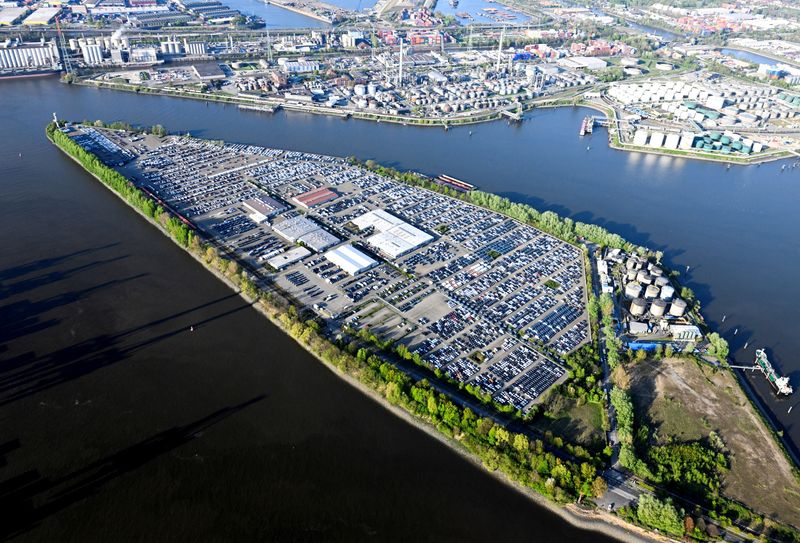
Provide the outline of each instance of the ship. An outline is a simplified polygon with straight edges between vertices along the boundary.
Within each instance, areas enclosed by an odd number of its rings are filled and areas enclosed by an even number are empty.
[[[586,135],[587,131],[587,118],[584,118],[581,124],[579,132],[579,135],[582,136]]]
[[[764,349],[760,349],[756,351],[755,365],[754,365],[753,369],[759,369],[765,376],[770,383],[776,390],[778,394],[787,395],[791,395],[793,392],[793,388],[789,382],[789,378],[784,376],[780,376],[772,366],[768,359],[767,355]]]

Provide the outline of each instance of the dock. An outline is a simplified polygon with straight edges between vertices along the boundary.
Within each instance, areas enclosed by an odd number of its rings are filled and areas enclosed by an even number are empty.
[[[760,349],[756,351],[756,357],[752,366],[731,366],[731,368],[753,371],[761,371],[778,394],[788,396],[793,394],[793,387],[790,385],[788,377],[782,376],[774,369],[770,362],[764,349]]]

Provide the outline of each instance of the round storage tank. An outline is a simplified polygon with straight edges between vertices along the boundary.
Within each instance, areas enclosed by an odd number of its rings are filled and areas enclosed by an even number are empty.
[[[637,280],[638,282],[643,284],[648,285],[653,282],[652,281],[653,279],[651,275],[645,270],[640,270],[637,274]]]
[[[650,308],[650,312],[652,316],[656,317],[660,317],[664,315],[666,311],[667,306],[667,302],[661,299],[657,299],[652,302]]]
[[[653,285],[648,285],[645,291],[645,299],[651,300],[657,298],[660,292],[660,287]]]
[[[631,303],[630,309],[630,313],[635,316],[641,316],[645,314],[647,304],[646,301],[641,298],[635,298]]]
[[[677,317],[683,316],[686,311],[687,305],[685,301],[681,299],[674,299],[670,307],[670,315]]]
[[[633,281],[635,281],[637,273],[635,270],[628,270],[627,275],[626,273],[626,278],[628,282]]]
[[[641,295],[642,287],[639,283],[635,282],[631,282],[626,285],[625,290],[625,296],[630,299],[637,298]]]
[[[650,268],[650,271],[651,275],[656,276],[663,276],[663,269],[655,265]]]
[[[655,277],[655,279],[654,284],[660,287],[661,287],[665,286],[669,284],[669,279],[666,277],[662,275],[662,276]]]
[[[373,95],[376,94],[377,90],[378,89],[376,84],[374,83],[369,83],[367,86],[367,91],[369,95]]]
[[[358,84],[354,86],[354,91],[357,96],[364,96],[366,93],[366,89],[365,85],[361,84]]]
[[[660,294],[660,298],[664,300],[670,300],[674,297],[675,290],[672,286],[666,285],[661,288]]]

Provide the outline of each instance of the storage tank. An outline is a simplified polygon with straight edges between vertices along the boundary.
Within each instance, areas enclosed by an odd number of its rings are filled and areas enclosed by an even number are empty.
[[[650,272],[652,276],[662,276],[663,274],[663,269],[658,266],[650,264],[649,269]]]
[[[669,279],[666,277],[662,275],[663,276],[659,276],[655,277],[654,285],[661,287],[665,286],[669,284]]]
[[[372,82],[370,82],[367,86],[367,93],[370,95],[375,95],[378,89],[376,84]]]
[[[679,317],[684,315],[686,311],[687,305],[685,301],[679,298],[673,300],[670,309],[670,315],[675,317]]]
[[[652,281],[653,279],[651,275],[645,270],[640,270],[637,274],[637,280],[638,282],[643,284],[648,285],[653,282]]]
[[[354,91],[357,96],[364,96],[366,93],[366,89],[365,85],[361,84],[358,84],[354,86]]]
[[[657,299],[652,302],[650,308],[650,312],[652,316],[656,317],[660,317],[664,315],[666,311],[667,306],[667,302],[661,299]]]
[[[635,270],[628,270],[626,275],[626,279],[628,282],[633,281],[635,281],[637,273]]]
[[[637,263],[633,258],[629,258],[626,262],[626,268],[629,270],[637,269]]]
[[[666,285],[662,287],[661,286],[660,297],[663,300],[670,300],[673,298],[675,290],[671,285]]]
[[[631,282],[626,285],[625,290],[625,296],[630,299],[638,298],[641,295],[642,287],[639,283],[635,282]]]
[[[646,310],[647,304],[645,300],[641,298],[636,298],[631,302],[630,311],[631,315],[636,316],[641,316],[645,314]]]
[[[648,285],[645,291],[645,299],[652,300],[658,297],[660,292],[660,288],[655,285]]]

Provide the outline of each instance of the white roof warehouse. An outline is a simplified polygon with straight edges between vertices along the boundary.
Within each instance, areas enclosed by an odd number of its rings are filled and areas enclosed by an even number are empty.
[[[342,245],[324,254],[325,258],[349,274],[354,276],[375,266],[379,263],[351,245]]]
[[[383,210],[379,209],[365,213],[352,221],[361,231],[372,226],[377,233],[365,240],[381,253],[392,259],[397,258],[433,240],[433,236]]]

